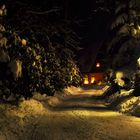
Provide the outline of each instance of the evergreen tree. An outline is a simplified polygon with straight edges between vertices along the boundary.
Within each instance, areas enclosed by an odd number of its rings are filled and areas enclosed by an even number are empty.
[[[140,5],[140,2],[136,0],[129,0],[121,1],[117,0],[116,3],[115,13],[115,17],[111,26],[112,34],[113,37],[108,44],[108,51],[110,55],[110,57],[114,57],[113,61],[112,62],[112,67],[116,69],[129,64],[132,63],[136,65],[136,61],[139,55],[138,52],[139,42],[138,38],[140,37],[139,14],[139,9],[138,5]]]
[[[29,34],[26,32],[22,32],[22,38],[16,30],[8,26],[6,30],[1,21],[0,28],[1,37],[0,40],[0,53],[3,55],[0,55],[0,95],[2,99],[5,99],[12,95],[17,98],[22,96],[26,98],[26,99],[32,97],[33,93],[40,92],[49,95],[53,96],[55,92],[60,91],[67,87],[72,85],[77,86],[79,85],[81,80],[80,73],[76,64],[73,53],[62,43],[58,42],[55,36],[54,40],[45,34],[46,32],[41,33],[38,28],[38,33],[33,30],[27,30]],[[5,10],[6,10],[5,5],[0,8],[2,11],[1,18],[6,15]],[[49,29],[50,32],[55,30]]]

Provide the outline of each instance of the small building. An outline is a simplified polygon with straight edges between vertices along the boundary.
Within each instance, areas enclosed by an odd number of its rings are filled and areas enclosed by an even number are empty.
[[[88,85],[92,84],[97,83],[103,80],[104,76],[104,74],[106,70],[109,66],[110,65],[107,60],[106,49],[106,44],[103,44],[105,43],[101,41],[99,42],[98,42],[92,46],[86,49],[82,50],[79,56],[80,56],[79,59],[79,67],[81,72],[83,76],[83,83],[84,85]]]
[[[93,67],[91,72],[87,72],[83,73],[83,84],[86,85],[91,85],[99,82],[103,80],[104,74],[103,67],[101,62],[96,62],[94,66]]]

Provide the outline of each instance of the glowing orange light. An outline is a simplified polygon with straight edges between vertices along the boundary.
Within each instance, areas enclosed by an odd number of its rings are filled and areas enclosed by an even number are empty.
[[[89,82],[88,75],[85,75],[83,79],[83,83],[86,85],[90,83]]]
[[[84,84],[89,84],[88,78],[84,78]]]
[[[91,83],[93,84],[95,81],[95,77],[91,77]]]
[[[100,63],[96,63],[96,67],[100,68],[98,67],[100,67]]]

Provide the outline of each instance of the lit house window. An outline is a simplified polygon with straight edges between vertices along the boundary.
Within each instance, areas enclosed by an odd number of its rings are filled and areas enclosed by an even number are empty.
[[[83,79],[85,81],[83,83],[87,85],[88,84],[89,84],[88,76],[86,74]]]
[[[95,81],[95,77],[91,77],[91,83],[92,85]]]

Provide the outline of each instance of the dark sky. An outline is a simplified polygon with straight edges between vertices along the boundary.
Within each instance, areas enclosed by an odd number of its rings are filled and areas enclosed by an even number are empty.
[[[93,42],[97,42],[105,39],[107,35],[107,31],[111,16],[109,13],[102,11],[98,12],[94,12],[98,7],[96,6],[98,6],[94,0],[72,0],[71,3],[72,15],[74,17],[76,17],[80,19],[84,19],[86,21],[82,23],[83,28],[81,28],[81,32],[86,39],[86,43],[93,44]]]

